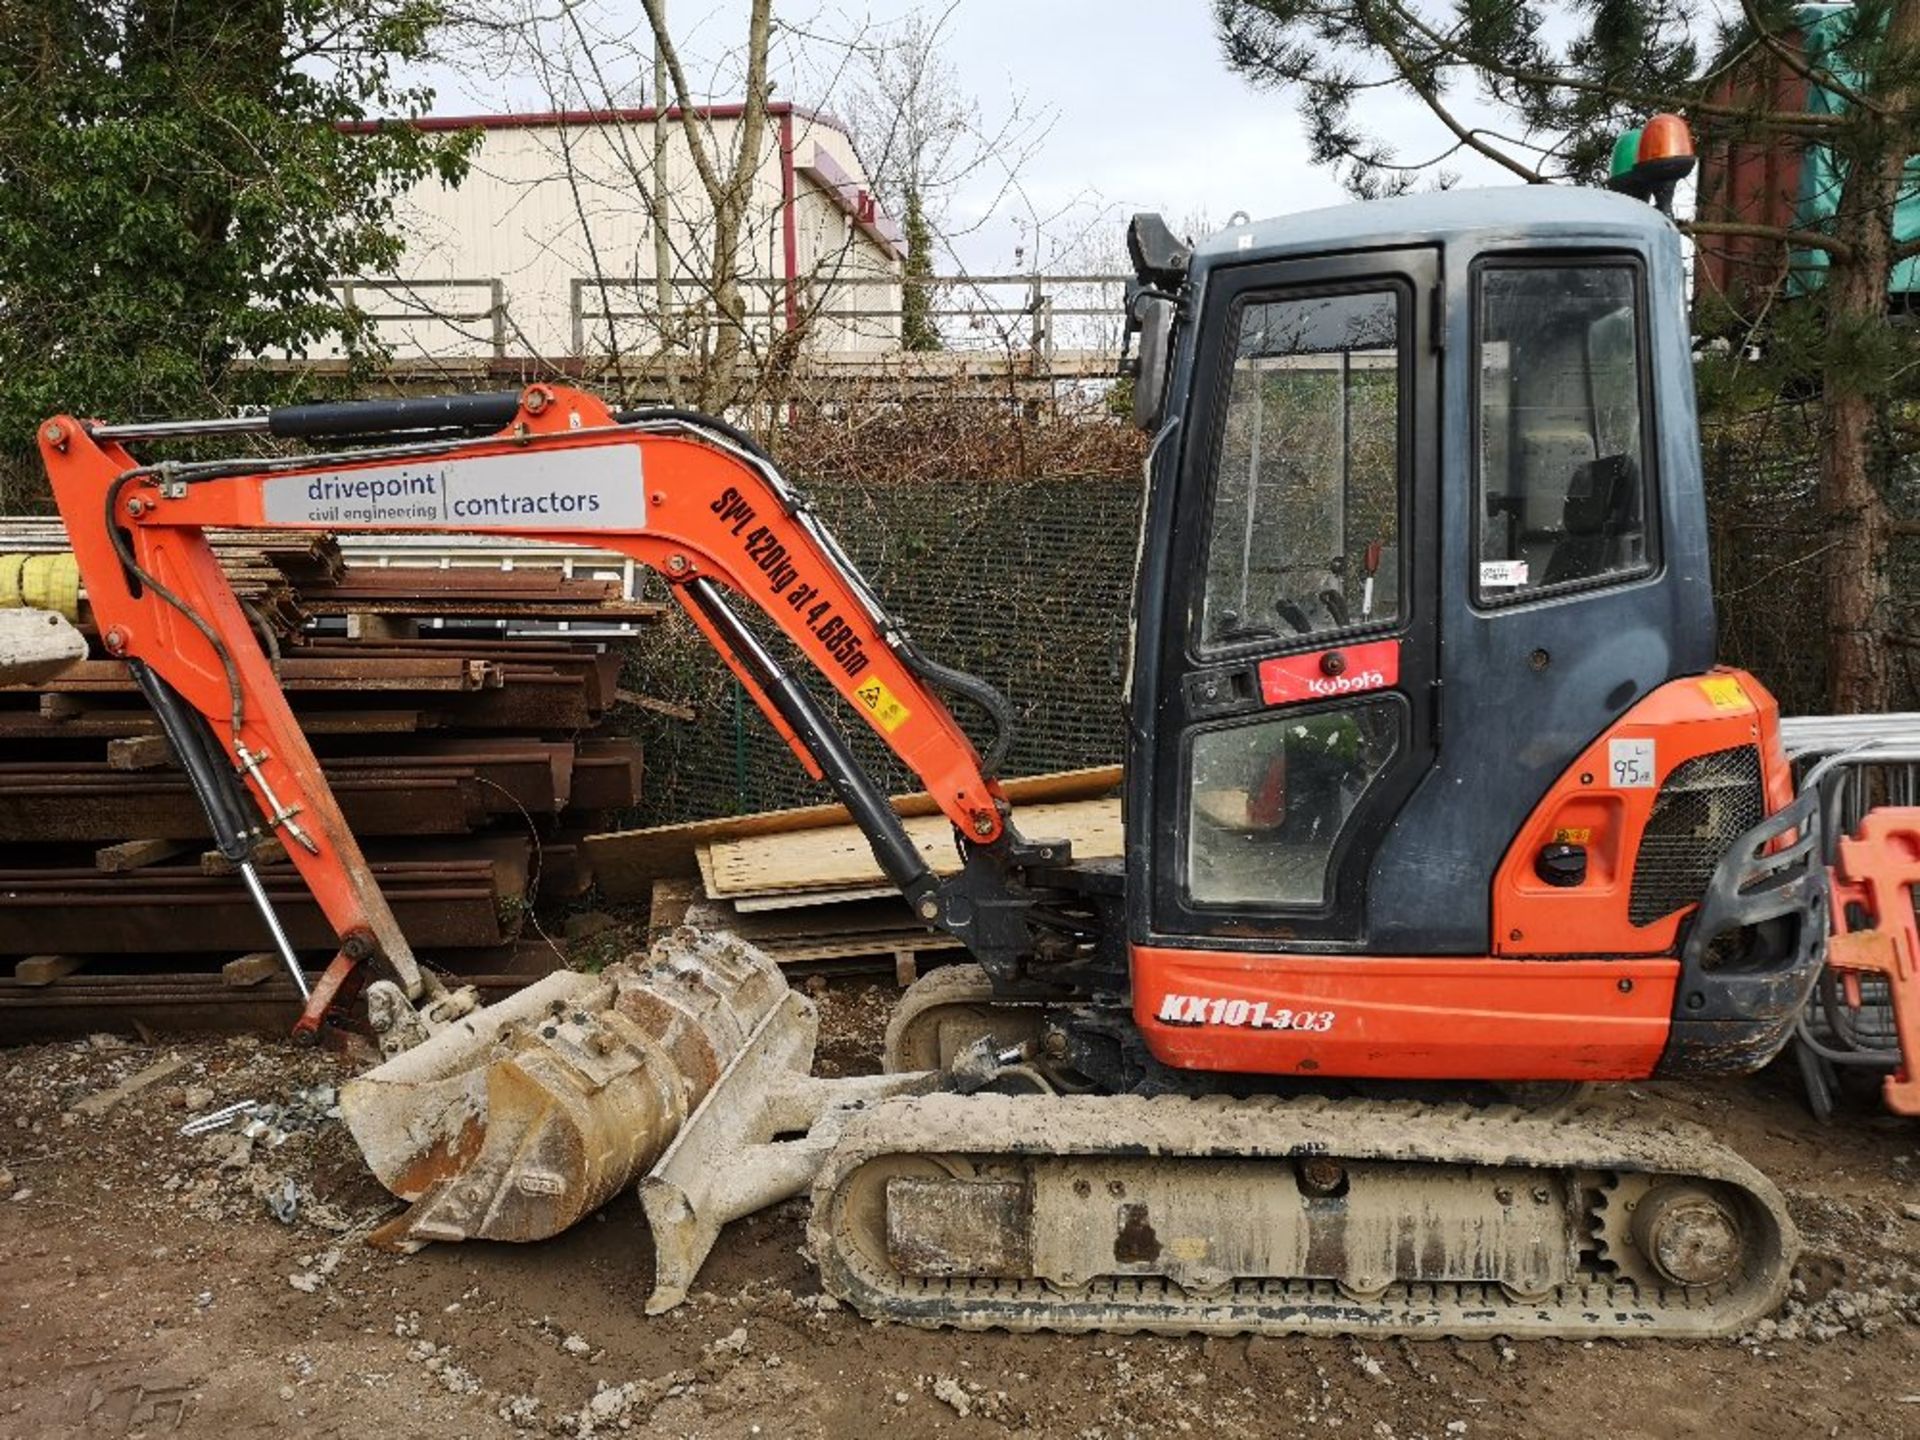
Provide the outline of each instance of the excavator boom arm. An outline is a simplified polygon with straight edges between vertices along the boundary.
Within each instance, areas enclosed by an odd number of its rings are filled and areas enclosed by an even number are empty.
[[[420,992],[420,975],[204,531],[224,527],[503,535],[613,550],[655,569],[815,779],[825,777],[869,837],[881,866],[923,920],[963,933],[974,923],[982,872],[975,855],[1005,862],[1019,847],[989,769],[926,677],[952,678],[920,657],[855,568],[762,452],[723,423],[671,411],[616,417],[594,395],[541,384],[515,396],[295,407],[249,422],[93,427],[63,415],[40,426],[40,447],[105,648],[128,662],[192,774],[222,847],[241,860],[261,837],[278,836],[341,940],[341,955],[301,1020],[311,1030],[327,1004],[340,1002],[360,960],[383,959],[411,995]],[[734,612],[729,596],[751,600],[919,777],[966,842],[971,897],[948,894],[820,705]],[[242,428],[310,439],[381,436],[379,442],[326,455],[142,465],[119,442]],[[260,812],[238,802],[237,775]]]

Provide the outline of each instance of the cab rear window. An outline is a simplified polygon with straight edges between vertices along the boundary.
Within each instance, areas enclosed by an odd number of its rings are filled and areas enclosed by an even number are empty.
[[[1638,270],[1628,261],[1585,261],[1547,264],[1485,264],[1477,271],[1478,463],[1476,598],[1485,605],[1509,602],[1547,591],[1629,578],[1650,572],[1658,558],[1646,442],[1643,331]]]

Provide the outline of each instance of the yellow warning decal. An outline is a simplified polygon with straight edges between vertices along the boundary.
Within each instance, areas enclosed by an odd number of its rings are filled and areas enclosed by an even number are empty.
[[[1555,843],[1584,845],[1592,840],[1592,827],[1562,827],[1556,829],[1553,837]]]
[[[881,680],[874,678],[859,685],[855,692],[858,699],[869,711],[883,730],[891,734],[909,719],[911,712],[898,700]]]
[[[1750,702],[1737,678],[1730,676],[1715,676],[1698,681],[1701,690],[1716,709],[1743,709],[1749,707]]]

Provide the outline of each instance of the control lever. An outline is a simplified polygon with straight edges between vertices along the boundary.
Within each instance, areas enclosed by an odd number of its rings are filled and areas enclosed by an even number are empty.
[[[1363,586],[1361,616],[1362,624],[1371,619],[1373,613],[1375,589],[1375,579],[1383,557],[1383,544],[1378,538],[1366,545],[1363,561]]]

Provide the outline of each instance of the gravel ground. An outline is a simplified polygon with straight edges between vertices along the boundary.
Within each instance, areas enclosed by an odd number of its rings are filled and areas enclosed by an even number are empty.
[[[0,1435],[298,1435],[302,1437],[557,1436],[1019,1436],[1330,1435],[1368,1440],[1502,1436],[1920,1436],[1920,1130],[1865,1108],[1832,1127],[1810,1121],[1783,1075],[1718,1086],[1649,1086],[1634,1093],[1647,1110],[1702,1121],[1783,1187],[1809,1243],[1787,1310],[1737,1342],[1699,1343],[1387,1341],[960,1335],[869,1324],[823,1297],[801,1252],[805,1211],[794,1202],[729,1229],[688,1305],[658,1320],[642,1315],[652,1258],[638,1203],[626,1196],[568,1235],[532,1248],[472,1244],[392,1257],[360,1242],[393,1209],[327,1107],[346,1062],[268,1040],[205,1038],[141,1046],[108,1037],[0,1052]],[[871,1068],[894,992],[890,986],[839,981],[821,986],[823,1072]],[[259,1136],[180,1137],[185,1119],[248,1097],[277,1105]]]

